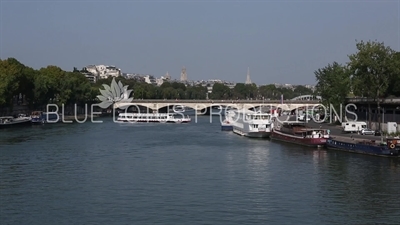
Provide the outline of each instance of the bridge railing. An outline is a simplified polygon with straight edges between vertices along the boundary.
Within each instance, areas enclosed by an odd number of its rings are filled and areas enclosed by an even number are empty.
[[[371,98],[348,98],[346,99],[348,103],[375,103],[378,101]],[[384,99],[380,99],[379,103],[396,104],[400,104],[400,98],[388,98]]]
[[[163,102],[168,103],[212,103],[216,104],[221,103],[219,104],[234,103],[248,103],[267,104],[271,103],[275,104],[279,104],[282,102],[279,100],[201,100],[175,99],[177,100],[169,99],[133,99],[132,103],[133,102],[148,103],[159,103]],[[301,103],[308,104],[317,104],[321,102],[318,100],[285,100],[284,99],[283,104],[303,104]]]

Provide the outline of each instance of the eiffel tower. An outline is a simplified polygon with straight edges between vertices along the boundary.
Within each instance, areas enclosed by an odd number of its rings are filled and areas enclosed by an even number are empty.
[[[250,71],[248,66],[247,77],[245,84],[252,84],[250,77]]]

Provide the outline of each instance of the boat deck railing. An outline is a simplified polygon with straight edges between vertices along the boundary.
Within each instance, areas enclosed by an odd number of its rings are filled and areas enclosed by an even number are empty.
[[[377,146],[386,145],[386,141],[385,140],[382,142],[380,141],[367,139],[355,137],[341,136],[331,136],[331,139],[334,140],[338,141],[347,142],[354,144],[358,144],[371,145]]]

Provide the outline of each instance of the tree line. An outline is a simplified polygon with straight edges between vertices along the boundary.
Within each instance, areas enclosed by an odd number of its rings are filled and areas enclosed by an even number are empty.
[[[80,105],[89,104],[98,102],[96,96],[100,94],[99,90],[103,84],[110,85],[112,78],[98,80],[96,83],[90,83],[88,79],[76,69],[72,71],[65,71],[58,67],[51,65],[37,70],[30,67],[26,66],[14,58],[9,58],[4,60],[0,60],[0,108],[11,108],[16,104],[21,104],[28,105],[30,109],[42,107],[49,103],[66,106],[75,104]],[[240,99],[271,99],[278,100],[283,95],[285,99],[290,99],[300,95],[313,94],[312,90],[303,86],[296,86],[295,88],[277,87],[274,85],[265,85],[258,87],[254,84],[248,84],[238,83],[232,88],[222,83],[215,83],[212,87],[212,93],[208,93],[208,87],[202,85],[186,86],[185,84],[177,82],[165,82],[160,86],[158,86],[133,79],[126,79],[123,77],[117,77],[116,82],[121,81],[124,85],[128,85],[133,91],[133,99],[229,99],[233,100]]]
[[[362,97],[370,99],[380,108],[381,99],[400,96],[400,52],[395,51],[389,47],[385,46],[383,42],[373,41],[360,41],[356,43],[357,52],[348,56],[348,62],[343,64],[336,62],[331,63],[326,66],[315,71],[315,76],[317,81],[316,90],[317,94],[321,96],[325,104],[331,104],[336,107],[345,102],[347,97]],[[371,103],[368,103],[369,116],[368,120],[371,121]],[[378,118],[380,118],[380,110],[378,110]]]

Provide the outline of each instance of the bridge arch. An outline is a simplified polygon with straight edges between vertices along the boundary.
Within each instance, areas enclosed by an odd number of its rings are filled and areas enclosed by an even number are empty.
[[[252,103],[226,102],[219,102],[215,103],[209,102],[189,102],[161,101],[163,100],[156,102],[141,102],[119,103],[115,103],[114,108],[125,109],[126,107],[135,108],[141,108],[140,111],[143,112],[147,112],[166,111],[165,109],[166,107],[181,106],[187,108],[191,108],[199,112],[203,111],[209,113],[211,108],[222,107],[224,110],[226,107],[240,109],[250,109],[260,107],[269,107],[277,109],[278,108],[285,111],[291,111],[298,108],[303,107],[311,107],[315,105],[319,105],[320,103],[308,101],[298,102],[293,101],[281,104],[282,103],[268,103],[256,102]],[[146,107],[148,109],[142,109]]]
[[[302,96],[298,96],[290,100],[296,101],[295,100],[307,101],[314,100],[322,100],[322,97],[321,96],[311,95],[300,95]]]

